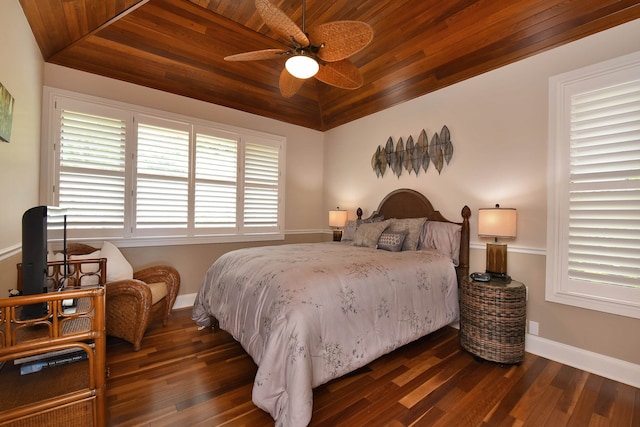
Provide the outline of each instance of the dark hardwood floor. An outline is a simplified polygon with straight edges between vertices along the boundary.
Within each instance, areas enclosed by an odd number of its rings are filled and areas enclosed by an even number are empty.
[[[311,426],[635,426],[640,426],[640,389],[635,388],[527,353],[525,361],[521,366],[502,366],[494,363],[477,361],[460,347],[456,328],[446,327],[375,361],[354,373],[321,386],[314,391],[314,410]],[[190,320],[191,309],[174,310],[168,326],[154,325],[146,334],[139,352],[133,352],[129,343],[109,337],[107,349],[108,378],[107,383],[108,426],[273,426],[271,417],[251,403],[251,389],[257,365],[227,333],[200,329]]]

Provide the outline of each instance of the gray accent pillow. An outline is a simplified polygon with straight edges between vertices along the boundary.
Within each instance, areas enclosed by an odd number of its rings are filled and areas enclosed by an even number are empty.
[[[393,232],[405,232],[406,236],[402,248],[403,251],[409,250],[413,251],[417,250],[420,237],[422,233],[426,218],[416,218],[398,219],[392,218],[388,231]]]
[[[366,223],[360,224],[356,230],[353,242],[353,246],[359,246],[376,248],[380,236],[385,229],[389,226],[390,220],[371,223]]]
[[[347,221],[344,227],[342,236],[341,240],[344,241],[352,241],[354,238],[357,227],[357,222],[354,220],[349,220],[351,221]]]
[[[406,236],[406,234],[401,232],[392,232],[385,231],[381,235],[378,241],[378,249],[386,250],[388,251],[397,252],[402,250],[402,246]]]

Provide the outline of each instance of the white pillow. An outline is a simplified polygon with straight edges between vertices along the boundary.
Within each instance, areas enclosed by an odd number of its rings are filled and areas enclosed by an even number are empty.
[[[89,254],[79,255],[70,255],[68,260],[75,260],[96,259],[101,259],[100,250],[97,250]],[[99,263],[87,263],[82,265],[82,270],[84,273],[93,272],[97,272],[99,269]]]
[[[50,252],[47,255],[47,260],[48,262],[57,261],[62,261],[64,260],[64,256],[63,252],[58,252],[54,253]]]
[[[125,258],[117,247],[109,242],[105,241],[101,250],[101,257],[107,259],[107,282],[118,281],[116,280],[133,279],[133,268]]]
[[[433,221],[427,221],[424,230],[421,247],[435,249],[449,257],[455,266],[459,266],[459,258],[461,231],[461,226],[457,224]]]

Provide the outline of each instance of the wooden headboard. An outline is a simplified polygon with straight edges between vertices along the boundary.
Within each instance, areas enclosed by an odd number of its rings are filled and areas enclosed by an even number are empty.
[[[378,207],[369,218],[370,219],[382,215],[385,219],[396,218],[420,218],[425,217],[430,221],[448,222],[461,225],[461,235],[459,259],[459,264],[457,270],[458,283],[461,283],[461,278],[469,275],[469,254],[470,236],[469,219],[471,215],[471,211],[469,207],[465,205],[461,211],[462,222],[451,221],[442,216],[440,212],[434,209],[431,203],[425,196],[414,190],[408,189],[399,189],[390,193],[383,199]],[[359,207],[357,211],[358,219],[362,220],[362,211]]]

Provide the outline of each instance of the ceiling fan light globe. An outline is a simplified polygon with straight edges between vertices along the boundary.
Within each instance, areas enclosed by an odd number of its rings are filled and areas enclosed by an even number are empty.
[[[319,70],[319,65],[316,60],[309,56],[303,55],[297,55],[291,57],[286,61],[285,66],[288,72],[295,77],[299,79],[307,79],[314,76]]]

